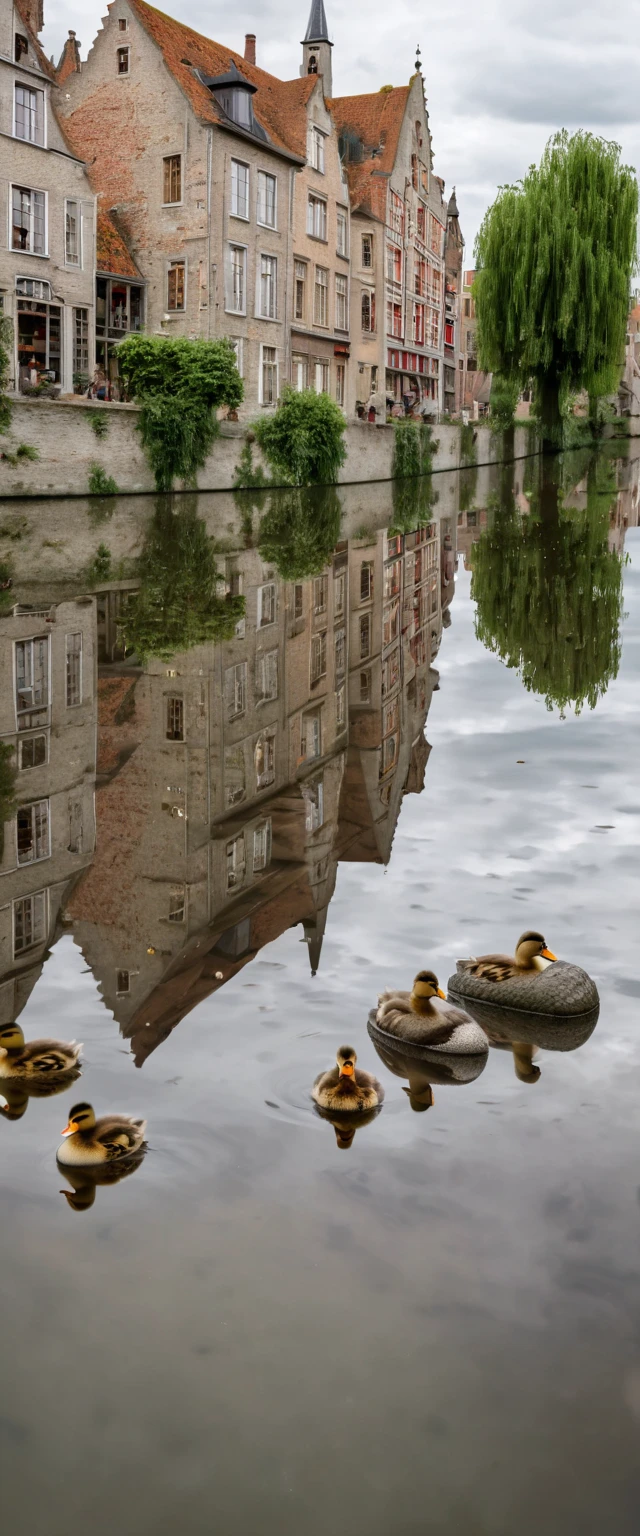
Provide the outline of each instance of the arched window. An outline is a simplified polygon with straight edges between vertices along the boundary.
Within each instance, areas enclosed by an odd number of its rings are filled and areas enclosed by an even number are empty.
[[[317,74],[317,58],[313,55],[309,57],[308,70],[308,74]]]

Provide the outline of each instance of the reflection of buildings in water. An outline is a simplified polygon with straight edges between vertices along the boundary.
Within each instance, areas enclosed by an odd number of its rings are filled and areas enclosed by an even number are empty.
[[[11,614],[0,619],[0,740],[11,748],[16,774],[14,796],[17,811],[5,825],[0,857],[0,1024],[18,1018],[37,980],[47,951],[59,931],[67,891],[92,857],[95,842],[94,787],[96,753],[95,604],[92,597],[36,609],[15,605]]]
[[[412,534],[393,536],[383,531],[338,550],[322,575],[299,582],[282,582],[253,549],[226,557],[227,586],[246,597],[246,613],[232,641],[133,669],[118,661],[101,667],[99,683],[98,844],[95,860],[68,904],[77,940],[140,1065],[180,1019],[287,928],[302,922],[312,970],[316,970],[339,858],[387,861],[403,793],[422,789],[428,749],[422,733],[435,675],[430,667],[441,635],[443,570],[437,523]],[[98,599],[101,656],[117,654],[117,595]]]

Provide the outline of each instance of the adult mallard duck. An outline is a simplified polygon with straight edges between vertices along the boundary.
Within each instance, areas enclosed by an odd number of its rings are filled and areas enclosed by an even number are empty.
[[[41,1039],[26,1043],[22,1029],[17,1023],[10,1023],[0,1028],[0,1078],[15,1079],[47,1079],[67,1074],[77,1068],[82,1046],[74,1041],[67,1043],[53,1039]]]
[[[56,1153],[59,1164],[89,1167],[114,1162],[119,1159],[130,1158],[141,1152],[144,1146],[146,1121],[115,1114],[96,1119],[94,1109],[88,1102],[75,1105],[69,1115],[68,1123],[62,1133],[64,1140]]]
[[[536,931],[527,931],[519,939],[514,956],[499,954],[490,954],[458,961],[458,971],[492,982],[500,982],[523,977],[530,977],[532,973],[546,970],[550,964],[557,961],[557,957],[547,946],[544,937]]]
[[[467,1013],[448,1002],[445,994],[439,987],[437,978],[433,971],[420,971],[415,978],[411,992],[386,990],[379,998],[375,1021],[379,1028],[396,1039],[421,1045],[437,1051],[471,1055],[488,1054],[488,1043],[483,1030]]]
[[[313,1085],[312,1098],[322,1109],[348,1113],[369,1111],[381,1104],[384,1098],[384,1087],[372,1074],[356,1067],[357,1058],[355,1050],[347,1045],[338,1050],[336,1057],[336,1067],[318,1075]]]

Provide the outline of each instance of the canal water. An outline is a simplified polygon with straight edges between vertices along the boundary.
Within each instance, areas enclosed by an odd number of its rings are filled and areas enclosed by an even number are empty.
[[[639,458],[614,447],[605,453],[436,477],[433,484],[331,496],[223,499],[3,504],[0,732],[17,775],[2,779],[6,820],[0,875],[0,1025],[17,1018],[26,1035],[84,1041],[83,1077],[56,1096],[35,1096],[4,1078],[0,1142],[1,1480],[4,1521],[14,1536],[65,1536],[76,1528],[150,1536],[303,1536],[344,1527],[355,1536],[538,1536],[632,1536],[640,1500],[639,1170],[638,759],[640,712]],[[600,1020],[591,1034],[492,1044],[483,1068],[460,1074],[379,1058],[365,1026],[379,992],[431,967],[444,987],[459,956],[512,948],[525,928],[540,929],[554,953],[589,970],[601,994]],[[79,1100],[148,1119],[148,1149],[141,1164],[117,1183],[65,1177],[55,1158],[70,1107]],[[382,1112],[348,1136],[315,1112],[309,1089],[345,1041],[386,1086]],[[225,586],[210,585],[211,535]]]

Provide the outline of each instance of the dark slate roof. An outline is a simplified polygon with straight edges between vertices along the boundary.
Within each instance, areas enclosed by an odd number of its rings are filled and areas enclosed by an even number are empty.
[[[317,42],[324,41],[329,42],[328,29],[324,5],[324,0],[312,0],[308,26],[303,42]]]

